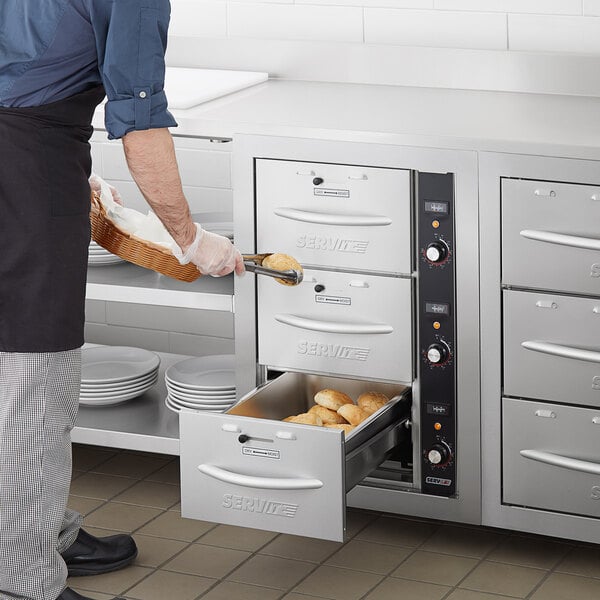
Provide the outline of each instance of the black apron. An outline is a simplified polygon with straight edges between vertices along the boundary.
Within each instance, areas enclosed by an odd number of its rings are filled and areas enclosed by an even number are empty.
[[[54,352],[74,349],[82,346],[85,315],[85,295],[88,249],[90,238],[90,190],[88,180],[91,171],[90,140],[92,132],[91,122],[94,110],[104,97],[104,87],[98,86],[64,100],[36,107],[16,108],[0,108],[0,352]]]

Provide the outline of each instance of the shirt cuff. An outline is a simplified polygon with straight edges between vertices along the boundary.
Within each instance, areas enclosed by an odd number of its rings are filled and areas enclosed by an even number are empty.
[[[158,128],[176,127],[177,123],[167,108],[167,99],[164,90],[152,94],[152,87],[134,87],[134,96],[125,99],[109,100],[105,106],[105,124],[109,139],[117,139],[122,137],[130,131]]]

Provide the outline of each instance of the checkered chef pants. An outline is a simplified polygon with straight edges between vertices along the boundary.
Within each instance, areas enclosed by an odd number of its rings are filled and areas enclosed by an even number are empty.
[[[81,367],[81,349],[60,352],[32,353],[0,352],[0,600],[55,600],[65,587],[67,568],[60,554],[75,541],[82,516],[66,508],[70,485],[72,460],[70,435],[77,413]]]

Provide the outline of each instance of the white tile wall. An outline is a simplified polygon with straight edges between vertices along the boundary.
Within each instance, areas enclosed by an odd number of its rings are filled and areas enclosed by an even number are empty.
[[[261,0],[172,0],[172,23],[170,35],[175,37],[208,38],[320,41],[334,43],[361,43],[440,48],[548,51],[566,53],[600,53],[595,42],[596,24],[588,21],[600,15],[600,0]],[[547,23],[555,29],[555,35],[548,36],[544,44],[538,38],[548,25],[537,18],[545,16],[555,18]],[[206,66],[206,55],[198,58],[199,66]],[[531,15],[531,22],[514,17]],[[572,17],[580,17],[580,22],[572,21]]]
[[[485,13],[441,11],[421,11],[368,8],[364,10],[365,26],[365,42],[376,44],[394,44],[412,46],[431,46],[453,48],[457,47],[496,50],[503,50],[507,48],[507,23],[505,14],[495,13]]]

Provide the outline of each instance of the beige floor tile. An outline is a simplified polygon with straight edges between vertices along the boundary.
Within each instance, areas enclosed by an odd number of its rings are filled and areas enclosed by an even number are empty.
[[[367,571],[385,575],[389,573],[396,567],[414,551],[414,549],[373,543],[357,539],[353,539],[345,545],[326,561],[326,565],[341,567],[356,570]]]
[[[501,562],[524,566],[528,566],[545,569],[550,569],[556,565],[560,560],[572,548],[569,545],[550,541],[545,538],[514,536],[506,539],[494,550],[485,559]]]
[[[242,551],[199,544],[192,544],[181,553],[162,567],[164,570],[173,571],[213,578],[221,578],[228,574],[250,556],[250,553]]]
[[[178,485],[180,484],[180,468],[179,459],[170,462],[161,468],[147,476],[146,479],[150,481],[154,481],[171,484]]]
[[[211,529],[215,526],[215,524],[203,521],[182,518],[179,514],[173,511],[167,511],[137,531],[137,533],[165,538],[192,542]]]
[[[215,580],[196,576],[158,570],[126,593],[127,598],[133,598],[141,600],[192,600],[197,597],[215,583]]]
[[[406,598],[412,600],[441,600],[448,592],[451,588],[443,586],[420,582],[389,578],[384,581],[365,597],[365,600],[398,600]]]
[[[283,596],[282,600],[310,600],[316,598],[321,598],[323,597],[319,597],[310,595],[301,594],[296,592],[292,592]]]
[[[93,600],[113,600],[114,595],[97,592],[89,590],[84,590],[75,588],[71,588],[75,591],[85,597],[90,598]]]
[[[271,555],[298,560],[320,563],[336,551],[342,547],[341,543],[285,534],[282,534],[275,539],[265,547],[260,550],[261,554]]]
[[[353,537],[367,525],[376,520],[379,516],[379,514],[369,511],[357,509],[348,509],[346,515],[346,541]]]
[[[129,477],[137,479],[142,479],[154,472],[162,468],[172,460],[170,457],[163,457],[158,455],[130,453],[124,452],[112,457],[92,469],[92,472]]]
[[[100,575],[80,577],[72,577],[67,580],[67,586],[84,590],[89,590],[112,594],[121,594],[152,573],[152,569],[133,565],[124,569],[110,573]]]
[[[72,471],[71,478],[72,480],[77,478],[84,474],[87,471],[77,470],[73,469]]]
[[[473,591],[469,590],[457,589],[452,592],[445,600],[515,600],[508,596],[492,594],[481,592]]]
[[[180,541],[135,534],[134,538],[138,548],[138,555],[135,561],[136,565],[151,567],[157,567],[161,565],[178,553],[182,551],[189,543]]]
[[[360,532],[355,538],[377,543],[381,543],[409,547],[416,547],[421,545],[435,531],[436,526],[432,524],[391,517],[380,517],[375,521]]]
[[[110,529],[103,528],[99,528],[88,526],[84,519],[83,528],[89,533],[97,537],[104,537],[114,535],[121,534],[124,532]]]
[[[173,506],[169,508],[169,510],[177,512],[180,514],[181,514],[181,502],[179,502]]]
[[[147,506],[167,509],[180,501],[180,492],[179,487],[173,485],[156,482],[146,481],[140,481],[114,498],[114,501],[133,504],[141,506]]]
[[[335,600],[357,600],[361,598],[382,580],[382,576],[374,574],[326,566],[322,566],[298,585],[293,591]]]
[[[247,528],[225,525],[219,525],[200,538],[199,543],[240,550],[255,552],[278,535],[276,533]]]
[[[72,450],[73,470],[87,471],[114,456],[118,453],[118,451],[100,447],[74,444],[73,443]]]
[[[86,518],[86,523],[93,527],[108,528],[126,532],[134,531],[161,514],[161,510],[152,508],[109,502],[100,507]]]
[[[214,588],[202,596],[202,600],[278,600],[281,596],[282,591],[278,590],[261,587],[252,586],[247,584],[241,584],[229,581],[225,581],[220,583]],[[305,596],[304,600],[307,600]]]
[[[249,560],[229,575],[227,579],[232,581],[281,589],[282,590],[289,590],[315,568],[314,564],[271,556],[255,555]]]
[[[116,495],[135,484],[136,480],[131,478],[121,477],[91,473],[86,473],[72,482],[70,490],[71,495],[107,500],[112,498]]]
[[[600,597],[600,580],[559,573],[552,573],[535,593],[531,596],[531,600],[598,600]]]
[[[487,561],[483,561],[460,585],[461,588],[525,598],[546,575],[546,571],[537,569]]]
[[[68,501],[68,506],[69,508],[78,512],[85,517],[87,515],[100,506],[106,501],[104,500],[74,496],[70,495]]]
[[[506,536],[483,529],[474,529],[463,527],[448,525],[444,525],[429,539],[424,543],[421,549],[429,551],[463,556],[475,558],[483,558],[486,554],[497,546]]]
[[[393,572],[391,576],[450,586],[455,586],[474,568],[478,561],[475,559],[441,554],[422,551],[416,551]]]
[[[559,564],[555,570],[561,572],[591,577],[600,578],[600,548],[596,548],[591,546],[574,547]]]

